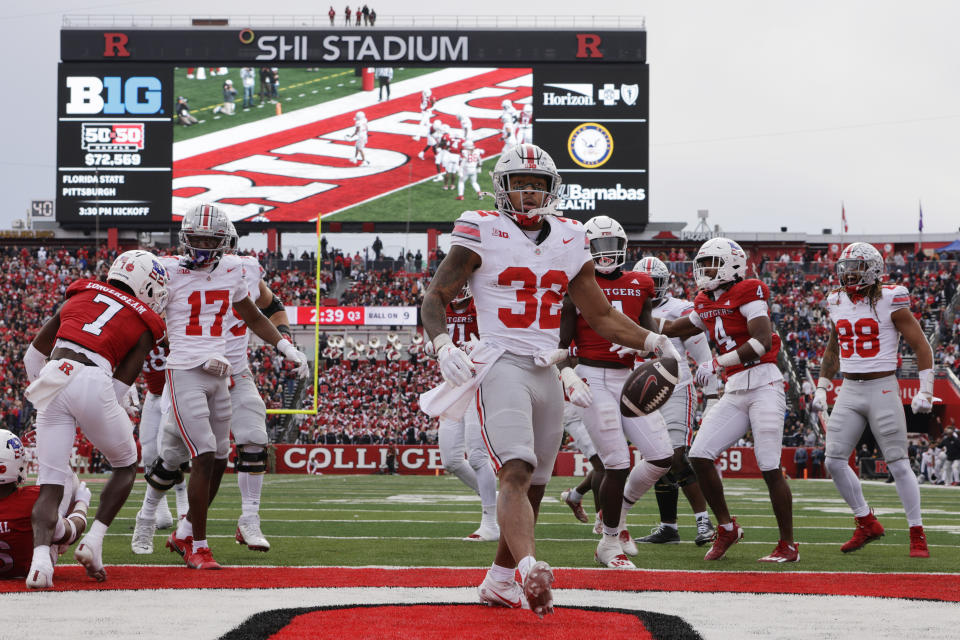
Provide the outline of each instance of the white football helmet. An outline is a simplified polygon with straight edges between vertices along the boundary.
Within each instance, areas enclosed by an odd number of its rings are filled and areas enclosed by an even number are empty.
[[[439,130],[443,124],[439,118],[438,118],[433,121],[432,126],[434,130]]]
[[[168,301],[168,292],[167,288],[168,276],[167,271],[151,252],[140,250],[132,250],[120,254],[111,265],[107,275],[107,280],[121,283],[130,289],[137,298],[148,306],[156,313],[162,313]]]
[[[655,287],[655,299],[659,300],[665,296],[671,275],[667,266],[659,259],[655,257],[649,256],[643,258],[634,265],[633,271],[647,274],[653,279]]]
[[[625,264],[626,254],[627,236],[621,225],[616,220],[604,215],[590,218],[584,226],[591,253],[596,271],[606,274],[613,272]]]
[[[562,180],[550,155],[538,146],[530,144],[524,144],[513,147],[501,154],[491,175],[493,181],[497,210],[513,219],[521,228],[535,224],[545,215],[557,215],[557,208]],[[511,191],[523,192],[527,189],[511,189],[510,178],[514,175],[529,175],[547,178],[547,191],[533,190],[542,194],[539,207],[525,211],[514,209],[509,198]]]
[[[882,256],[874,246],[868,243],[860,242],[855,242],[844,248],[837,260],[836,269],[841,285],[852,292],[858,289],[872,285],[880,281],[884,272],[884,264]]]
[[[221,208],[211,204],[201,204],[190,209],[183,217],[179,234],[180,248],[189,255],[195,267],[207,266],[218,260],[230,244],[230,221]]]
[[[474,142],[470,139],[466,139],[463,144],[463,148],[466,150],[472,150],[476,147],[475,146]]]
[[[711,291],[724,284],[731,283],[744,278],[746,274],[746,255],[740,245],[734,241],[723,237],[718,237],[707,241],[702,245],[694,259],[694,278],[698,288],[705,291]],[[712,276],[707,275],[706,270],[716,270]]]
[[[364,112],[362,111],[358,111],[355,115],[355,121],[366,121],[366,117]]]
[[[501,104],[501,105],[504,110],[514,110],[514,108],[510,100],[506,99],[504,99]]]
[[[229,246],[227,250],[228,253],[236,253],[237,249],[238,249],[239,237],[238,233],[233,222],[228,220],[230,232],[230,239]]]
[[[523,112],[528,115],[530,115],[533,113],[533,109],[532,104],[526,103],[523,107]]]
[[[11,431],[4,429],[0,429],[0,484],[8,484],[12,483],[19,485],[25,481],[27,461],[24,447],[20,439]]]
[[[431,89],[427,88],[426,88],[422,90],[422,97],[427,98],[428,98],[432,95]]]

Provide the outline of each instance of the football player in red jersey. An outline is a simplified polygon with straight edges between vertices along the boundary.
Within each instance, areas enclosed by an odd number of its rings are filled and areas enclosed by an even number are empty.
[[[666,322],[662,331],[668,336],[686,338],[705,331],[719,355],[698,367],[695,378],[702,387],[722,369],[726,374],[725,393],[704,419],[689,452],[689,458],[706,499],[718,520],[717,537],[704,559],[718,561],[743,535],[743,531],[728,511],[721,479],[714,465],[717,457],[751,429],[754,437],[754,454],[767,486],[779,530],[779,541],[774,551],[759,560],[763,562],[794,562],[799,559],[798,548],[793,539],[791,491],[780,470],[785,401],[782,375],[775,362],[780,345],[779,336],[774,333],[767,305],[768,287],[759,280],[746,278],[747,255],[736,242],[726,238],[715,238],[703,243],[694,260],[694,275],[699,292],[694,301],[694,310],[685,317]]]
[[[40,491],[40,486],[23,487],[27,463],[25,449],[20,439],[8,430],[0,429],[0,579],[25,577],[28,573],[34,548],[31,513]],[[51,547],[51,563],[55,562],[58,555],[83,534],[87,523],[86,515],[91,494],[89,489],[74,475],[68,481],[68,486],[58,510],[59,519],[56,524]]]
[[[637,549],[625,527],[623,502],[635,503],[670,469],[673,452],[665,422],[659,411],[640,417],[624,417],[619,410],[621,389],[632,371],[634,355],[622,357],[612,350],[612,343],[597,333],[567,297],[561,314],[560,347],[565,348],[574,340],[577,346],[576,376],[585,380],[592,391],[593,401],[580,412],[604,468],[599,497],[604,531],[595,553],[596,562],[606,567],[622,569],[636,568],[626,555],[636,555]],[[608,216],[595,216],[584,225],[593,261],[596,281],[609,303],[640,325],[652,329],[654,325],[651,314],[654,282],[647,274],[625,271],[627,237],[621,225]],[[644,457],[632,470],[628,439]],[[569,369],[563,368],[561,374],[567,374]]]
[[[913,413],[930,413],[933,405],[933,352],[920,325],[910,310],[910,294],[904,286],[882,286],[883,258],[873,245],[857,242],[845,248],[835,264],[841,285],[827,297],[827,307],[833,327],[821,362],[820,375],[813,405],[816,410],[826,410],[826,388],[839,370],[845,378],[827,423],[825,464],[837,489],[853,511],[856,527],[852,538],[840,548],[845,553],[856,551],[884,534],[884,528],[877,520],[864,497],[861,485],[848,460],[868,423],[883,454],[904,508],[910,530],[910,557],[930,557],[923,528],[919,487],[908,458],[907,427],[896,374],[900,335],[917,355],[920,389],[911,402]]]
[[[57,519],[57,504],[61,501],[65,485],[72,476],[68,463],[76,427],[103,453],[113,470],[101,493],[95,521],[75,551],[75,558],[85,567],[89,576],[101,581],[107,579],[102,560],[103,535],[128,497],[136,476],[138,454],[130,420],[119,402],[139,375],[146,355],[166,331],[160,315],[167,303],[167,271],[149,251],[127,251],[116,258],[107,275],[107,283],[84,279],[76,281],[67,288],[65,303],[40,330],[32,345],[41,354],[49,354],[49,360],[24,393],[37,409],[36,426],[40,492],[33,509],[34,555],[26,586],[39,589],[52,586],[53,569],[49,552]]]

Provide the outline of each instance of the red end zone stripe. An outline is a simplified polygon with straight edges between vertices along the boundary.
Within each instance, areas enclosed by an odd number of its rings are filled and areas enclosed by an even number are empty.
[[[960,602],[960,575],[835,573],[770,571],[766,572],[698,572],[636,571],[618,572],[613,576],[609,570],[571,569],[558,568],[554,588],[611,591],[661,591],[806,594],[903,598],[952,602]],[[228,567],[216,572],[194,571],[182,566],[173,567],[107,566],[108,581],[101,583],[91,580],[80,565],[56,567],[55,590],[224,589],[326,587],[473,587],[483,580],[486,569],[464,568],[397,568],[291,567]],[[0,580],[0,593],[27,592],[23,579]]]

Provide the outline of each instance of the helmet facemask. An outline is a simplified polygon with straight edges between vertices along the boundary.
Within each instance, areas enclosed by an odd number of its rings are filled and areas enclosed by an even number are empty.
[[[725,265],[725,260],[722,256],[709,255],[707,256],[698,256],[694,262],[694,277],[697,287],[702,290],[711,291],[715,289],[722,283],[718,276],[721,269]]]
[[[544,215],[556,215],[558,200],[556,194],[559,190],[560,179],[544,172],[525,170],[521,172],[506,173],[500,176],[496,188],[496,205],[498,210],[510,217],[522,228],[531,227],[539,223]]]
[[[625,264],[626,258],[626,242],[623,237],[615,236],[604,236],[590,239],[590,252],[594,262],[595,271],[606,274],[611,273]]]
[[[840,284],[848,293],[856,293],[879,282],[883,272],[883,262],[879,252],[869,244],[863,243],[853,243],[843,250],[836,264],[836,270]]]

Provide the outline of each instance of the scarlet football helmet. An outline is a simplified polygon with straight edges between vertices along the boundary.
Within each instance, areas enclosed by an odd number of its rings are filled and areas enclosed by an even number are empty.
[[[702,245],[694,259],[694,278],[698,288],[705,291],[711,291],[724,284],[731,283],[744,278],[746,274],[746,254],[737,242],[726,238],[718,237],[707,241]],[[715,273],[711,276],[705,272],[715,269]]]
[[[591,255],[594,261],[595,269],[601,273],[610,273],[621,267],[626,262],[626,254],[627,236],[621,225],[615,220],[606,215],[592,217],[584,225],[587,239],[589,243]]]
[[[877,249],[869,243],[855,242],[843,249],[836,263],[836,270],[841,284],[849,291],[853,292],[863,287],[869,286],[880,281],[884,272],[883,258]]]
[[[491,175],[493,181],[497,210],[511,218],[522,228],[535,224],[545,215],[556,215],[562,180],[550,155],[538,146],[530,144],[523,144],[511,148],[501,155]],[[545,177],[547,181],[547,191],[535,190],[542,194],[540,207],[526,211],[514,209],[509,197],[511,191],[523,192],[528,189],[511,189],[510,177],[514,175],[524,175]]]
[[[14,483],[18,485],[22,484],[26,477],[26,454],[21,440],[11,431],[4,429],[0,429],[0,484]]]
[[[653,279],[655,287],[655,299],[662,299],[666,293],[670,278],[670,272],[667,266],[658,258],[649,256],[643,258],[634,265],[633,271],[647,274]]]
[[[230,244],[230,221],[221,208],[211,204],[202,204],[191,208],[183,217],[179,234],[180,248],[190,256],[195,267],[207,266],[218,260]]]
[[[140,250],[132,250],[120,254],[111,265],[107,275],[107,280],[121,283],[128,287],[139,300],[144,303],[157,313],[161,313],[167,304],[168,292],[166,287],[168,279],[167,271],[151,252]]]

